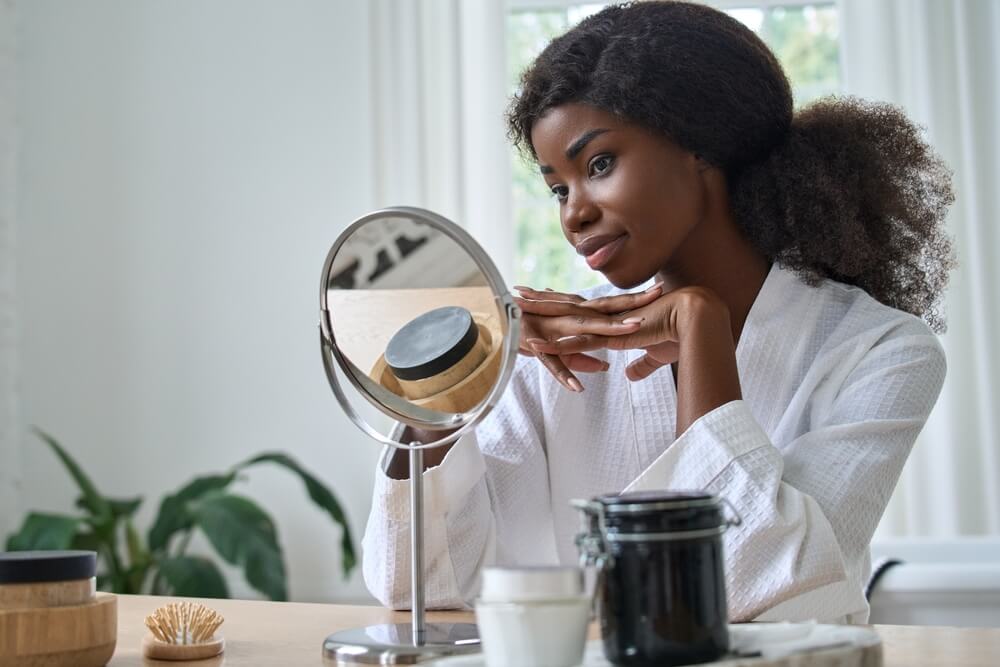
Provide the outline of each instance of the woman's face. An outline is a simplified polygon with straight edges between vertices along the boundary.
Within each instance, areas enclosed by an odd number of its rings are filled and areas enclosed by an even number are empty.
[[[682,258],[684,242],[703,218],[708,204],[700,160],[663,137],[618,119],[615,115],[583,104],[568,104],[551,109],[534,124],[530,137],[544,178],[559,203],[563,234],[593,269],[602,272],[610,282],[620,288],[635,287]]]

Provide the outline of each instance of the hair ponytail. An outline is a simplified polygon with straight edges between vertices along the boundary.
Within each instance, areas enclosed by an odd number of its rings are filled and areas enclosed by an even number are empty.
[[[785,139],[764,158],[728,175],[731,204],[738,223],[757,248],[812,283],[828,278],[860,287],[885,304],[921,316],[938,332],[945,327],[937,306],[954,263],[951,242],[942,229],[947,208],[954,200],[949,169],[924,141],[918,128],[896,107],[847,97],[821,99],[796,113]]]

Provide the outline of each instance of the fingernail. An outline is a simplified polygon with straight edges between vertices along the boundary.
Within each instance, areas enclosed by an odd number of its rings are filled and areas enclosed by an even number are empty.
[[[605,371],[609,370],[610,366],[611,365],[607,362],[603,362],[603,365],[602,370]]]
[[[579,393],[584,391],[582,384],[575,378],[570,378],[566,381],[569,384],[573,391]]]
[[[526,342],[533,346],[546,343],[547,342],[543,339],[533,338],[529,338],[525,340],[527,341]]]
[[[516,285],[512,288],[518,291],[535,291],[531,288],[526,286],[522,286]]]
[[[554,291],[550,288],[547,287],[543,289],[546,291],[550,292]]]
[[[646,293],[650,293],[662,288],[663,284],[665,284],[661,281],[655,284],[647,289],[648,290],[645,290]]]
[[[633,318],[627,318],[621,321],[623,325],[640,324],[644,321],[645,317],[641,318],[631,317]]]

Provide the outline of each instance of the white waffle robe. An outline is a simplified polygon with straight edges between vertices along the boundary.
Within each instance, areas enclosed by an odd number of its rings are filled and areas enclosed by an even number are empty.
[[[707,490],[731,501],[743,522],[725,534],[726,580],[730,620],[805,620],[865,622],[869,611],[862,591],[870,572],[869,543],[910,450],[940,392],[946,369],[944,353],[934,334],[920,319],[879,303],[861,289],[830,281],[813,288],[775,263],[750,311],[735,351],[743,397],[707,413],[675,439],[676,389],[669,367],[633,384],[625,378],[625,365],[644,353],[638,350],[594,353],[611,364],[608,372],[578,375],[586,389],[579,394],[566,391],[535,359],[520,357],[502,401],[472,433],[458,440],[440,465],[424,473],[427,608],[460,608],[469,605],[478,592],[480,569],[488,565],[577,564],[574,536],[582,523],[569,500],[628,490]],[[387,449],[376,472],[373,505],[363,540],[363,573],[370,592],[386,606],[403,610],[410,605],[409,534],[409,482],[386,477]],[[615,293],[609,285],[592,295]]]

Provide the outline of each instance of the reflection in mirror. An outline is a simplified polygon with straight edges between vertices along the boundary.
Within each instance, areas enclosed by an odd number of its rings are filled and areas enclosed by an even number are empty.
[[[506,326],[489,283],[471,256],[446,234],[415,220],[397,217],[376,219],[360,226],[344,241],[333,260],[326,292],[334,341],[352,366],[382,387],[415,406],[441,413],[465,413],[477,407],[487,396],[499,377]]]

